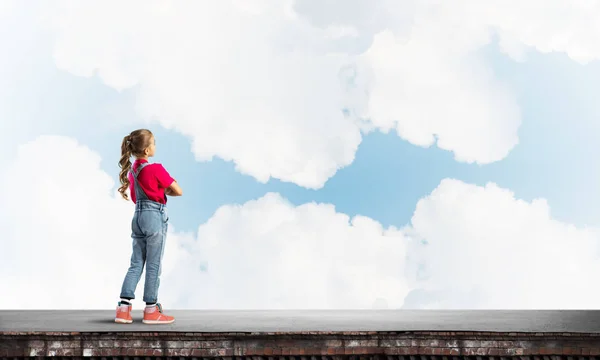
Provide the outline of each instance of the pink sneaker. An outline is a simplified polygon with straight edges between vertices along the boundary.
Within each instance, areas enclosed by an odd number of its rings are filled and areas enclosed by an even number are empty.
[[[163,314],[162,306],[159,302],[156,305],[150,308],[146,307],[144,310],[143,323],[148,324],[169,324],[174,322],[174,317]]]
[[[116,309],[116,313],[115,322],[120,323],[132,323],[133,321],[131,315],[132,305],[127,305],[120,302],[119,302],[117,307]]]

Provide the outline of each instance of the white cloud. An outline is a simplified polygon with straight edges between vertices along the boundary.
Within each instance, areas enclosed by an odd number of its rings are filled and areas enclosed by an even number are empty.
[[[51,133],[64,135],[89,134],[89,129],[93,127],[95,135],[103,135],[116,128],[122,131],[123,127],[140,125],[128,123],[127,118],[131,119],[135,113],[128,102],[126,110],[116,107],[127,101],[127,97],[118,97],[113,90],[97,81],[87,81],[71,74],[57,69],[51,55],[54,41],[53,34],[45,29],[38,19],[40,3],[49,4],[49,2],[36,0],[28,1],[12,1],[2,0],[0,6],[0,52],[4,55],[0,57],[0,130],[0,162],[4,163],[16,156],[16,149],[19,144],[34,139],[39,135]]]
[[[182,2],[166,4],[162,2],[130,2],[124,7],[119,1],[82,3],[66,1],[52,11],[59,13],[51,19],[58,30],[54,56],[58,67],[82,76],[91,76],[96,73],[108,85],[118,89],[139,85],[138,111],[146,119],[158,119],[166,128],[173,128],[192,137],[192,149],[199,160],[209,160],[215,155],[235,162],[238,170],[265,182],[272,176],[308,187],[319,187],[341,167],[351,163],[362,136],[353,119],[343,116],[342,109],[344,102],[337,73],[347,59],[342,55],[324,54],[323,48],[325,40],[291,13],[288,2],[243,3],[241,8],[227,2]],[[111,23],[110,30],[105,25],[109,18]],[[119,9],[117,17],[114,11],[116,5]]]
[[[374,40],[367,51],[359,57],[360,73],[370,78],[366,83],[369,90],[368,103],[360,105],[359,115],[369,118],[376,127],[384,131],[395,129],[401,137],[416,145],[429,146],[436,143],[440,148],[454,152],[456,160],[485,164],[504,159],[518,142],[518,131],[521,122],[519,109],[511,92],[495,75],[479,51],[497,36],[501,50],[517,61],[524,61],[530,47],[544,53],[553,51],[564,52],[575,61],[586,63],[600,57],[600,26],[600,7],[597,2],[585,0],[571,2],[557,1],[479,1],[469,0],[446,2],[424,0],[420,1],[330,1],[322,2],[308,0],[297,2],[296,9],[317,26],[324,28],[334,25],[338,27],[357,26],[361,31],[362,36]]]
[[[351,219],[346,215],[337,213],[332,205],[310,203],[295,207],[276,194],[270,193],[257,200],[240,205],[227,205],[220,208],[208,222],[200,226],[196,239],[188,237],[182,242],[183,246],[175,251],[171,250],[165,261],[174,264],[173,271],[165,281],[165,297],[173,295],[174,302],[193,308],[263,309],[333,309],[399,307],[408,291],[403,274],[403,265],[405,254],[405,238],[395,229],[383,229],[379,223],[369,218],[358,216]]]
[[[411,288],[417,288],[407,298],[406,307],[416,308],[557,309],[584,309],[595,308],[600,291],[590,285],[600,276],[599,249],[600,234],[597,229],[582,229],[552,219],[548,205],[544,199],[537,199],[531,202],[515,199],[514,194],[491,183],[483,187],[467,184],[457,180],[445,179],[431,194],[418,202],[410,226],[403,230],[412,240],[408,250],[410,258],[407,264],[407,273]]]
[[[333,205],[312,203],[294,206],[277,194],[269,193],[256,200],[223,206],[193,234],[177,232],[171,225],[167,240],[159,299],[169,308],[193,309],[305,309],[396,308],[594,308],[598,292],[591,284],[600,274],[597,229],[581,229],[552,219],[548,206],[543,199],[526,202],[515,198],[511,192],[491,184],[481,187],[446,178],[430,195],[418,202],[410,225],[402,229],[384,228],[375,220],[361,216],[351,218],[336,211]],[[0,274],[5,296],[0,298],[0,308],[43,309],[113,308],[131,255],[130,224],[133,206],[118,197],[111,177],[99,169],[100,158],[95,152],[66,137],[43,136],[20,147],[17,158],[7,166],[0,185],[8,190],[0,207],[0,226],[3,230]],[[137,288],[136,309],[142,305],[143,277]]]
[[[401,137],[418,146],[436,145],[455,154],[456,160],[486,164],[503,159],[517,143],[521,116],[513,94],[495,75],[479,52],[497,33],[502,50],[521,62],[529,46],[543,52],[563,51],[577,61],[585,62],[598,57],[598,7],[586,0],[565,3],[561,1],[507,2],[485,2],[466,0],[456,2],[371,0],[337,1],[272,1],[176,2],[97,2],[59,1],[52,4],[48,17],[56,30],[55,60],[58,67],[81,76],[98,75],[106,84],[120,90],[138,85],[138,112],[143,118],[155,120],[190,137],[197,160],[210,160],[214,155],[235,163],[238,170],[263,182],[273,177],[310,188],[319,188],[340,168],[350,164],[361,141],[361,131],[395,129]]]
[[[491,184],[481,187],[446,178],[430,195],[418,202],[410,225],[400,230],[384,229],[373,219],[356,217],[349,227],[347,215],[336,214],[331,205],[311,204],[293,207],[274,193],[242,205],[225,205],[206,223],[200,226],[197,238],[188,236],[183,247],[172,253],[173,272],[165,284],[170,284],[168,294],[180,294],[173,302],[185,301],[185,307],[214,308],[388,308],[538,309],[594,308],[599,292],[590,284],[600,275],[599,248],[600,235],[597,229],[582,229],[552,219],[547,203],[542,198],[529,202],[515,198],[511,192]],[[182,291],[189,282],[199,285]]]
[[[113,179],[99,168],[100,156],[70,138],[51,136],[43,136],[19,147],[17,158],[4,169],[0,179],[0,186],[5,192],[0,207],[0,226],[3,230],[2,247],[0,254],[0,270],[3,295],[0,299],[0,308],[100,308],[108,306],[106,299],[118,287],[129,261],[131,244],[129,237],[132,206],[116,197]]]
[[[436,145],[455,154],[456,160],[485,164],[503,159],[517,143],[521,116],[512,92],[498,79],[479,51],[497,36],[502,50],[515,59],[523,62],[529,49],[564,52],[583,64],[599,56],[599,8],[593,1],[504,1],[486,2],[465,0],[449,3],[430,0],[414,1],[370,0],[336,1],[292,0],[272,2],[257,1],[177,2],[57,1],[41,5],[41,18],[55,30],[54,57],[57,67],[80,76],[96,76],[114,89],[136,88],[138,114],[150,121],[157,121],[190,137],[197,160],[208,160],[215,156],[234,162],[238,170],[263,182],[272,177],[310,188],[320,188],[337,170],[352,163],[363,131],[395,129],[402,138],[418,146]]]
[[[593,0],[575,0],[566,2],[558,0],[548,1],[539,0],[523,1],[512,0],[506,1],[495,0],[483,7],[481,2],[471,1],[467,2],[468,6],[481,7],[479,12],[490,25],[495,28],[503,41],[513,44],[516,39],[522,46],[534,48],[541,53],[558,52],[564,52],[575,61],[584,64],[600,58],[600,27],[598,23],[600,16],[600,2]],[[512,56],[510,48],[504,48],[508,54]],[[519,59],[520,50],[514,58]]]
[[[409,42],[404,42],[388,31],[377,34],[372,46],[363,56],[364,64],[372,67],[374,79],[365,116],[369,117],[374,125],[383,130],[395,129],[401,137],[416,145],[429,146],[436,142],[439,147],[454,152],[457,161],[489,163],[503,159],[518,142],[517,132],[520,125],[519,110],[510,92],[495,79],[490,69],[476,56],[458,55],[452,53],[457,50],[440,47],[437,38],[442,38],[439,33],[434,33],[428,24],[414,28]]]
[[[16,6],[16,0],[3,0],[0,4],[0,18],[2,18],[8,16],[10,12],[14,11],[14,10]]]

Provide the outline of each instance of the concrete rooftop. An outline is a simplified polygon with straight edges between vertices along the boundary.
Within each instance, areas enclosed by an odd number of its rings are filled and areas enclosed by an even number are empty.
[[[118,324],[114,322],[115,310],[0,310],[0,332],[16,331],[65,332],[169,331],[178,332],[290,332],[313,331],[480,331],[503,332],[574,332],[600,333],[600,311],[596,310],[403,310],[225,310],[174,310],[164,309],[166,314],[175,316],[175,323],[166,325],[146,325],[141,322],[142,309],[134,309],[132,315],[134,320],[134,324]]]

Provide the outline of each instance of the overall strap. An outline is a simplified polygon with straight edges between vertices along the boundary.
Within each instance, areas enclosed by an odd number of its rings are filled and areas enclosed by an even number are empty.
[[[133,176],[134,184],[134,189],[136,197],[136,203],[137,201],[138,200],[149,200],[148,196],[146,194],[140,186],[137,178],[142,169],[148,165],[150,164],[146,162],[138,166],[138,167],[134,173],[132,167],[131,172]]]
[[[134,178],[138,178],[137,177],[141,171],[145,166],[150,165],[147,161],[146,163],[144,163],[139,166],[138,167],[134,175]]]

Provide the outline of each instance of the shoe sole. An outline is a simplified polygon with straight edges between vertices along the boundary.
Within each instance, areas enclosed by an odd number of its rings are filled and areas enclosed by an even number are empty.
[[[119,318],[115,318],[115,322],[118,323],[123,323],[128,324],[134,322],[131,320],[123,319]]]
[[[159,320],[142,320],[143,323],[148,324],[169,324],[174,322],[174,319],[169,321]]]

